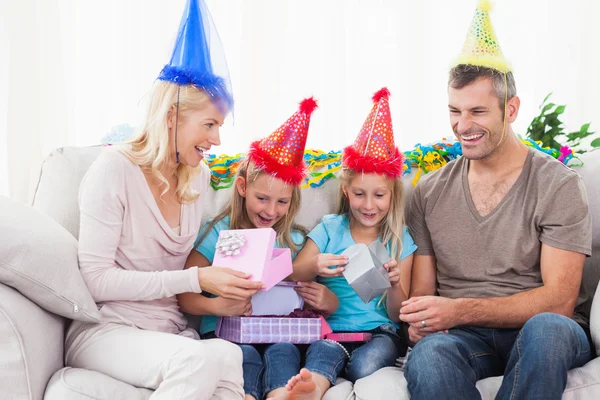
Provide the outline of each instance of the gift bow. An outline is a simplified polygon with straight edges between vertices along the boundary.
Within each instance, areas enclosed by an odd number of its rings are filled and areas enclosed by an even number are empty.
[[[224,256],[235,256],[239,255],[240,251],[246,241],[245,237],[241,234],[234,232],[223,232],[220,236],[216,244],[216,249]]]

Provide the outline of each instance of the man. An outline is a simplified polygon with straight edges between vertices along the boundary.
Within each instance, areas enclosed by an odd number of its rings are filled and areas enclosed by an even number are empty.
[[[486,377],[505,375],[497,398],[536,399],[561,399],[566,383],[568,370],[586,364],[593,355],[585,318],[574,311],[579,293],[585,257],[591,255],[591,224],[585,191],[577,173],[550,157],[521,143],[510,126],[518,116],[520,101],[516,94],[514,78],[500,50],[490,23],[487,4],[477,10],[470,33],[477,32],[477,38],[468,37],[460,59],[450,73],[448,90],[450,119],[453,130],[463,149],[463,157],[422,179],[416,187],[409,209],[408,225],[418,248],[414,261],[411,296],[401,309],[401,319],[409,324],[409,337],[416,344],[408,359],[405,374],[412,399],[480,399],[475,382]],[[481,37],[485,38],[485,51],[474,51]]]

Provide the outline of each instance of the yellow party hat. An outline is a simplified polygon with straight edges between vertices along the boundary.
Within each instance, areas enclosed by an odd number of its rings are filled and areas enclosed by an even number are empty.
[[[504,56],[499,45],[495,32],[492,25],[489,13],[492,8],[490,0],[480,0],[478,5],[460,55],[455,60],[452,67],[463,64],[492,68],[505,73],[511,71],[510,65]]]

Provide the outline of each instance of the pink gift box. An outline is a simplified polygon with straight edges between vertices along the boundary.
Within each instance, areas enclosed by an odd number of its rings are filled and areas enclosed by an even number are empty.
[[[331,329],[323,317],[309,318],[271,317],[220,317],[218,321],[215,333],[217,337],[236,343],[247,344],[265,344],[283,342],[287,342],[297,344],[308,344],[324,338],[331,332]]]
[[[217,244],[230,234],[233,233],[242,237],[245,242],[241,247],[237,248],[235,254],[227,255],[217,247],[213,261],[213,265],[223,267],[228,267],[232,269],[247,273],[251,275],[250,280],[263,282],[265,286],[264,290],[268,290],[288,276],[293,272],[291,254],[290,249],[284,248],[275,248],[276,232],[272,228],[225,230],[220,231]]]
[[[369,342],[372,338],[372,334],[367,332],[343,332],[339,333],[331,333],[326,335],[326,339],[332,340],[338,342]]]

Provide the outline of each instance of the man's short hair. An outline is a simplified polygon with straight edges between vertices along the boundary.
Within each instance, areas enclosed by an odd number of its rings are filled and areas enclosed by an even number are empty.
[[[495,94],[499,101],[500,108],[504,117],[504,107],[505,97],[507,100],[517,95],[515,81],[512,72],[507,72],[505,81],[504,73],[494,69],[480,66],[476,66],[464,64],[460,64],[450,70],[448,85],[455,89],[461,89],[473,83],[479,79],[490,79]]]

